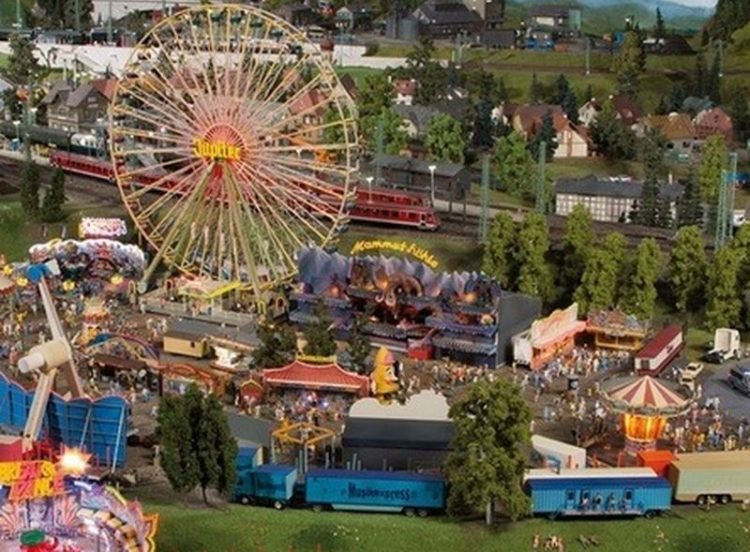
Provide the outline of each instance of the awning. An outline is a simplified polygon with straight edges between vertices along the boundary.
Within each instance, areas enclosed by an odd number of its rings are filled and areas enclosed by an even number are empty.
[[[367,394],[370,381],[368,377],[349,372],[343,369],[337,364],[315,365],[296,360],[290,364],[281,368],[263,370],[263,380],[265,384],[282,387],[293,387],[309,389],[325,389],[352,393]]]
[[[582,332],[586,329],[586,321],[576,321],[555,334],[549,336],[545,336],[545,338],[538,340],[532,343],[532,346],[537,349],[544,349],[564,339]]]

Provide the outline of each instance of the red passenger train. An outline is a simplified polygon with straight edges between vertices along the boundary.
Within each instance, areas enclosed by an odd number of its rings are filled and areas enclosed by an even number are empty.
[[[383,224],[416,228],[422,230],[437,230],[440,225],[434,210],[427,198],[417,194],[382,188],[366,188],[358,187],[354,201],[349,212],[350,221]],[[113,183],[115,179],[113,167],[109,161],[84,155],[56,150],[50,154],[50,163],[54,166],[59,167],[65,171]],[[144,174],[137,178],[141,184],[150,184],[156,181],[156,177]],[[170,183],[166,181],[161,189],[168,189]]]

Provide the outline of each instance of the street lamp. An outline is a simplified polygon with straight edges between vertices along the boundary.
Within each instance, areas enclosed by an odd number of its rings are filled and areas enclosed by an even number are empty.
[[[39,108],[35,107],[31,107],[29,110],[30,117],[29,118],[29,124],[34,125],[36,125],[36,114]]]
[[[368,191],[369,197],[367,202],[372,203],[372,183],[374,179],[372,176],[368,176],[365,180],[367,181],[368,187]]]
[[[19,129],[21,121],[19,120],[13,120],[12,123],[14,125],[16,132],[16,138],[20,143],[20,138]]]
[[[434,207],[435,199],[435,171],[437,166],[431,163],[428,167],[430,174],[430,193],[431,203]]]

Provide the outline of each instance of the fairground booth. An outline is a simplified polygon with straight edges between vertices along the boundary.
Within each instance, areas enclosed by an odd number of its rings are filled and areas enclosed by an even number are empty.
[[[265,369],[262,373],[262,380],[264,385],[269,388],[286,389],[318,390],[336,392],[365,396],[369,393],[370,381],[368,377],[344,370],[336,363],[324,364],[312,364],[296,359],[292,363],[280,368]]]
[[[303,325],[315,319],[314,307],[321,298],[333,322],[344,338],[357,315],[368,313],[369,318],[364,330],[374,342],[395,351],[407,352],[412,359],[449,358],[472,365],[494,367],[508,360],[511,337],[528,328],[539,315],[541,306],[537,299],[522,294],[503,291],[496,281],[483,274],[466,272],[438,273],[425,262],[379,256],[349,257],[315,248],[303,248],[298,253],[298,276],[292,299],[291,321]],[[411,250],[408,243],[377,241],[378,247],[396,249],[407,254]],[[436,266],[435,260],[421,251],[419,256]]]
[[[597,348],[620,350],[634,352],[642,348],[648,335],[650,327],[649,322],[639,320],[635,317],[618,310],[610,311],[594,311],[589,313],[586,323],[586,332],[594,336],[594,343]]]
[[[574,348],[576,336],[583,332],[586,328],[586,322],[578,320],[578,305],[575,303],[563,310],[556,310],[547,317],[534,322],[529,330],[513,337],[513,359],[516,364],[535,370],[542,368],[554,358],[568,353]]]
[[[57,463],[50,460],[23,460],[0,462],[0,550],[27,552],[151,552],[155,550],[154,539],[158,521],[157,516],[146,516],[137,502],[127,501],[114,489],[100,485],[85,476],[87,457],[76,450],[65,450]]]
[[[690,407],[693,397],[685,394],[675,384],[647,376],[631,378],[615,378],[602,386],[602,397],[606,406],[613,412],[621,414],[622,426],[625,437],[625,453],[634,456],[642,451],[655,449],[657,442],[663,431],[668,419],[685,414]]]

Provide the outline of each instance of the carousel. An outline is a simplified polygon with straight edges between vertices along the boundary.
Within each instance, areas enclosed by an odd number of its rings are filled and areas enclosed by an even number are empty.
[[[621,414],[623,431],[625,435],[625,453],[634,456],[643,450],[655,450],[657,440],[661,436],[668,419],[685,414],[690,407],[693,397],[682,393],[675,386],[648,376],[620,378],[611,381],[603,387],[602,396],[605,403],[611,411]]]

